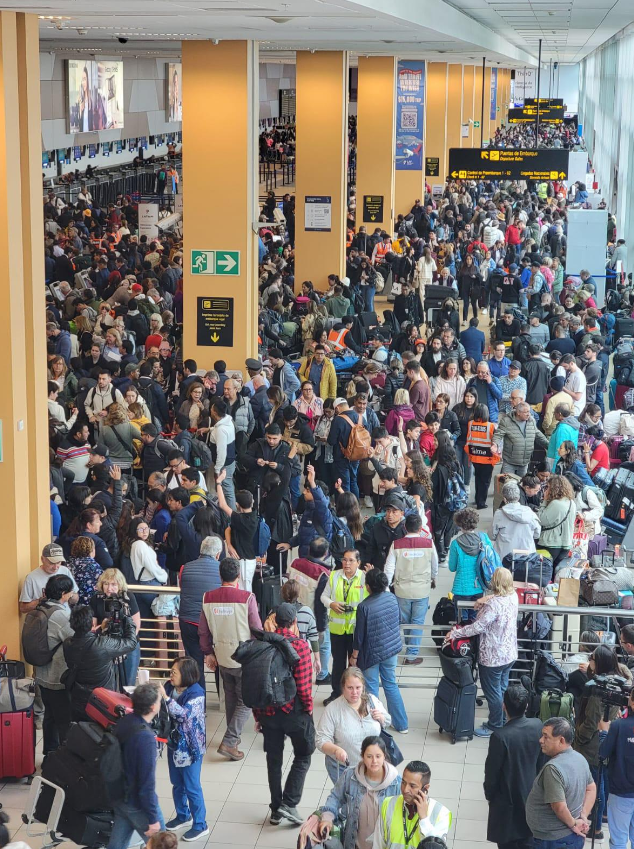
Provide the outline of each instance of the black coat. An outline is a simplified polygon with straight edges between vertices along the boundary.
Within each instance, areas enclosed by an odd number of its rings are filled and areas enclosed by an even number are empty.
[[[505,843],[530,837],[531,833],[525,818],[525,803],[537,774],[545,762],[539,743],[542,730],[542,722],[535,718],[521,717],[510,721],[491,736],[485,766],[484,791],[489,807],[487,839],[494,843]]]

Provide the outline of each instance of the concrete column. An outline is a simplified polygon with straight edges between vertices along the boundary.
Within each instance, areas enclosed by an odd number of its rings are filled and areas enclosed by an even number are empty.
[[[38,565],[41,545],[50,540],[46,387],[44,378],[45,356],[42,237],[41,153],[38,38],[37,16],[3,11],[0,15],[0,241],[4,247],[0,257],[0,296],[4,310],[4,362],[0,374],[0,420],[2,425],[0,475],[2,506],[0,513],[0,537],[3,541],[4,592],[0,595],[0,620],[2,624],[2,641],[8,644],[10,656],[17,657],[20,652],[18,598],[21,582],[31,569]]]
[[[297,52],[296,65],[296,134],[297,142],[296,197],[295,287],[298,292],[304,280],[311,280],[317,290],[326,290],[328,274],[344,275],[346,234],[347,125],[348,52],[344,51]]]
[[[375,227],[380,227],[392,235],[394,218],[394,173],[396,89],[396,57],[358,57],[358,72],[357,133],[356,210],[356,227],[365,226],[370,234]],[[377,206],[369,207],[364,221],[364,196],[382,198],[382,216],[371,214]]]
[[[223,41],[216,45],[208,41],[186,41],[182,47],[183,81],[182,101],[183,105],[184,313],[184,357],[195,359],[199,368],[210,369],[216,359],[224,359],[230,369],[244,369],[245,358],[257,355],[257,238],[252,225],[257,219],[257,174],[258,48],[253,41]],[[212,142],[222,132],[226,135],[221,164],[213,162]]]

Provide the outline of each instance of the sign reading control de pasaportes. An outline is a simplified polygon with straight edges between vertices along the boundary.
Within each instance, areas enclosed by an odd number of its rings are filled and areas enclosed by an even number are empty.
[[[490,180],[510,179],[519,180],[565,180],[568,176],[569,152],[564,150],[544,149],[529,150],[511,149],[500,150],[488,148],[451,148],[449,152],[449,176],[453,179],[480,180]]]

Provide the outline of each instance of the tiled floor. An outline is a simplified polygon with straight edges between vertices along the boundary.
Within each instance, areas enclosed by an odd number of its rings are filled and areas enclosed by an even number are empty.
[[[439,673],[438,659],[427,638],[423,666],[399,668],[402,691],[410,722],[409,735],[394,734],[406,760],[422,759],[430,765],[432,773],[431,794],[452,810],[454,818],[448,841],[448,849],[466,849],[474,843],[486,842],[487,806],[481,789],[488,741],[476,738],[470,742],[451,743],[447,736],[440,734],[432,719],[433,694]],[[240,849],[289,849],[296,846],[297,828],[287,825],[271,826],[268,822],[269,795],[261,736],[255,734],[252,720],[247,726],[242,743],[246,758],[240,763],[227,762],[216,753],[225,728],[224,715],[216,708],[210,707],[207,720],[208,750],[202,770],[202,779],[210,831],[207,847],[231,846]],[[24,840],[34,849],[40,849],[42,840],[28,836],[20,818],[30,791],[26,784],[5,784],[0,790],[0,802],[11,817],[10,825],[16,840]],[[307,816],[326,798],[331,786],[321,753],[315,752],[307,779],[300,809]],[[157,788],[165,820],[174,814],[166,760],[164,756],[158,761]],[[447,569],[442,569],[431,600],[428,625],[437,600],[451,588],[452,576]],[[329,693],[329,687],[315,688],[315,722],[323,711],[322,701]],[[491,508],[481,513],[483,530],[490,529]],[[486,716],[486,707],[477,709],[476,724],[480,723]],[[290,745],[287,741],[286,766],[288,770],[291,756]],[[204,840],[192,846],[202,849]]]

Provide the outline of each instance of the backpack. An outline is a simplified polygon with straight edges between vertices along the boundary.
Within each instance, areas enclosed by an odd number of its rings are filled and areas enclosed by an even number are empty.
[[[58,608],[49,606],[46,602],[40,602],[35,609],[27,613],[22,633],[22,648],[25,661],[37,667],[46,666],[52,661],[53,657],[62,644],[60,641],[51,651],[48,641],[48,622],[50,617]]]
[[[484,536],[480,533],[480,547],[476,563],[476,571],[477,579],[483,591],[489,587],[491,579],[495,570],[501,566],[501,562],[499,556],[490,543],[485,541]]]
[[[254,536],[253,541],[256,557],[263,557],[267,552],[272,539],[270,529],[263,517],[258,517],[258,524]]]
[[[166,461],[169,452],[173,450],[181,451],[180,447],[171,439],[163,438],[159,436],[154,444],[154,449],[157,456]],[[164,450],[159,449],[159,441],[165,446]]]
[[[568,681],[568,675],[554,658],[552,654],[543,650],[537,650],[536,655],[535,670],[533,678],[533,687],[536,693],[540,695],[549,690],[556,690],[565,692]]]
[[[345,551],[354,549],[355,545],[353,537],[346,523],[339,517],[332,514],[332,531],[329,548],[331,556],[338,562],[340,562]]]
[[[277,708],[287,704],[295,697],[297,690],[292,670],[300,659],[290,641],[281,635],[257,630],[252,630],[253,639],[241,642],[231,658],[242,666],[242,699],[246,707],[263,710],[271,707]]]
[[[572,693],[563,693],[558,690],[546,690],[541,695],[539,713],[539,719],[543,722],[552,717],[561,717],[566,719],[572,724],[574,724],[574,711],[573,707],[574,701]]]
[[[530,359],[530,346],[532,345],[532,341],[529,337],[523,336],[518,336],[516,340],[516,345],[514,353],[515,358],[521,363],[524,364]]]
[[[449,477],[443,506],[453,513],[465,508],[468,503],[468,493],[461,475],[457,472]]]
[[[587,495],[588,491],[592,491],[595,495],[603,508],[607,506],[608,502],[606,494],[602,489],[596,486],[584,485],[582,492],[582,498],[587,504]]]
[[[433,625],[438,626],[447,626],[447,630],[443,627],[438,636],[432,634],[432,638],[434,642],[438,647],[442,647],[448,629],[456,620],[456,613],[454,604],[448,597],[442,597],[438,602],[434,610],[432,621]]]
[[[212,522],[215,533],[222,537],[224,536],[224,532],[229,526],[229,518],[225,512],[221,509],[217,500],[216,496],[211,496],[207,493],[200,493],[207,507],[211,508],[212,514]],[[196,515],[195,513],[188,522],[188,525],[195,534],[194,526],[194,522]]]
[[[190,466],[199,471],[205,472],[209,468],[213,461],[211,451],[208,445],[200,439],[192,439],[190,449]]]
[[[372,451],[371,437],[368,431],[361,422],[355,423],[345,414],[341,414],[341,417],[351,426],[351,430],[346,447],[340,444],[341,449],[344,456],[347,460],[352,461],[367,459],[371,455]]]
[[[609,289],[606,293],[605,298],[605,309],[611,312],[615,312],[620,309],[622,302],[622,296],[617,290],[613,289]]]

